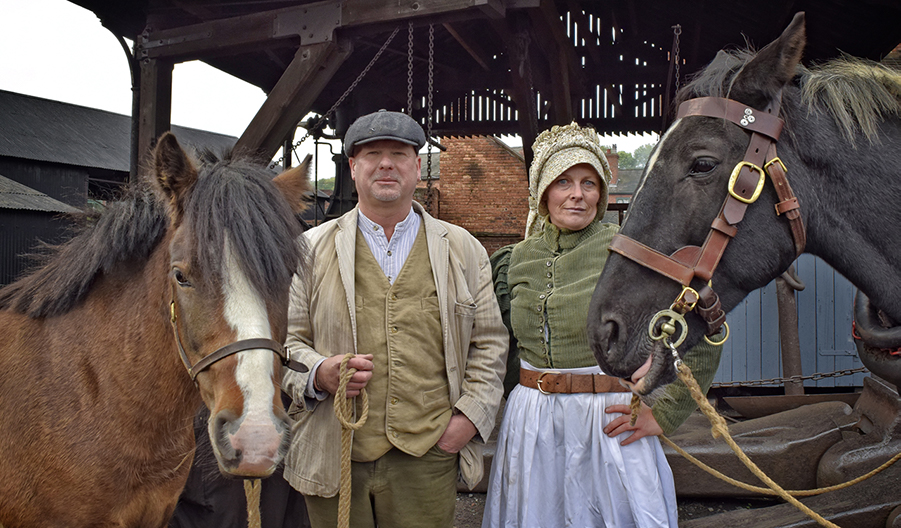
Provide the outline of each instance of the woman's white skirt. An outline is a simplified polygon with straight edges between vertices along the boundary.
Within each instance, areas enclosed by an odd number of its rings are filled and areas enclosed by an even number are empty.
[[[592,527],[619,528],[677,527],[677,507],[672,473],[657,437],[645,437],[627,446],[619,445],[629,432],[612,439],[603,433],[604,426],[622,414],[603,412],[610,405],[630,403],[630,393],[578,394],[543,394],[537,390],[517,385],[508,397],[499,433],[496,453],[492,464],[482,528],[515,527],[519,528]],[[577,374],[600,372],[595,366],[579,369],[562,369]]]

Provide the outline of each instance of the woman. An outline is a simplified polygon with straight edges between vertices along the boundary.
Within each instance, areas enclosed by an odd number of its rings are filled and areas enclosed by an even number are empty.
[[[610,170],[595,130],[572,124],[542,132],[533,145],[535,157],[530,170],[530,210],[525,241],[503,248],[492,256],[496,291],[512,340],[506,385],[518,382],[507,401],[490,478],[483,527],[677,527],[677,513],[673,477],[656,435],[674,430],[691,412],[695,405],[683,384],[671,384],[652,409],[644,404],[634,427],[630,425],[630,394],[616,379],[602,374],[588,345],[585,313],[608,253],[607,247],[618,226],[599,222],[605,213]],[[697,347],[685,359],[706,391],[718,367],[719,353],[709,354],[716,360],[703,362]]]

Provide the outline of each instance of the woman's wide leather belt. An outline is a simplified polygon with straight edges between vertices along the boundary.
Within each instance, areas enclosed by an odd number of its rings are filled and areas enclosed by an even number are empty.
[[[541,372],[529,370],[521,368],[519,383],[524,386],[538,390],[545,394],[599,393],[620,392],[630,392],[630,390],[622,385],[618,378],[601,374],[592,374],[582,375],[549,371]]]

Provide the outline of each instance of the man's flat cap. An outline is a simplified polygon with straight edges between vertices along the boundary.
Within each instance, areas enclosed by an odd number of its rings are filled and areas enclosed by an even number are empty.
[[[376,112],[359,117],[348,129],[345,135],[345,153],[348,157],[352,157],[356,146],[379,140],[393,140],[414,146],[417,152],[425,143],[426,139],[422,127],[412,118],[406,114],[398,112],[388,111],[382,109]]]

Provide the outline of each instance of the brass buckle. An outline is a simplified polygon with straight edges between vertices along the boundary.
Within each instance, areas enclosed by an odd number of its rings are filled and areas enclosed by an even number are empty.
[[[543,377],[548,374],[562,374],[558,371],[543,371],[538,377],[536,381],[537,388],[541,394],[549,395],[553,393],[543,390],[542,385]]]
[[[681,292],[674,301],[671,306],[671,309],[679,313],[684,314],[693,310],[695,307],[699,299],[699,295],[697,291],[688,286],[684,286]],[[690,293],[694,295],[694,301],[686,301],[686,294]]]
[[[733,170],[729,180],[728,189],[729,194],[734,198],[744,203],[749,204],[753,203],[758,198],[762,191],[765,181],[765,173],[761,168],[754,164],[746,161],[742,161],[737,164]],[[751,170],[756,170],[760,175],[757,185],[751,197],[752,198],[745,198],[737,194],[734,190],[734,186],[737,181],[740,170],[746,166]]]
[[[765,163],[763,168],[765,172],[769,173],[769,167],[775,163],[777,163],[782,167],[783,172],[787,173],[788,171],[786,167],[782,161],[779,157],[776,157],[771,160]]]

